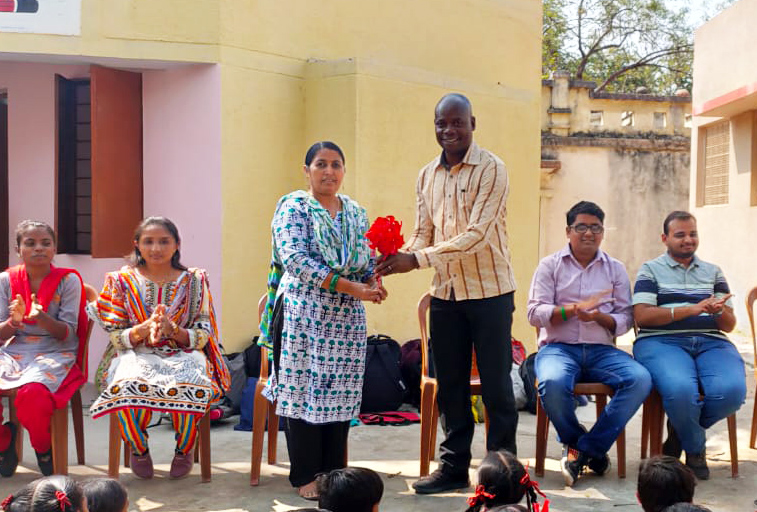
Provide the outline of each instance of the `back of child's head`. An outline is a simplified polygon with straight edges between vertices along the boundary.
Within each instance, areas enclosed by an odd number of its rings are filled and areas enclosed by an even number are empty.
[[[696,478],[692,470],[673,457],[667,456],[656,456],[643,461],[640,467],[637,488],[638,499],[645,512],[660,512],[667,507],[679,503],[692,501],[696,484]]]
[[[528,509],[531,509],[532,503],[536,501],[535,483],[531,481],[526,470],[517,457],[507,450],[489,451],[478,468],[478,482],[475,495],[468,500],[468,512],[477,512],[485,506],[487,510],[498,506],[518,504],[524,496],[527,496]]]
[[[0,504],[0,508],[4,512],[26,512],[30,510],[31,506],[31,501],[34,488],[39,480],[35,480],[13,493],[7,496]]]
[[[689,502],[680,502],[667,507],[662,512],[711,512],[711,510],[703,506],[694,504]]]
[[[69,477],[60,475],[54,475],[49,477],[36,480],[5,499],[0,506],[4,512],[81,512],[85,504],[83,493],[79,484]]]
[[[380,476],[374,471],[366,468],[348,467],[317,476],[317,484],[319,496],[319,508],[326,509],[332,512],[371,512],[378,504],[382,498],[384,486]]]
[[[125,511],[128,503],[128,495],[126,489],[119,481],[108,478],[96,478],[84,482],[82,486],[84,494],[87,500],[89,512],[121,512]]]

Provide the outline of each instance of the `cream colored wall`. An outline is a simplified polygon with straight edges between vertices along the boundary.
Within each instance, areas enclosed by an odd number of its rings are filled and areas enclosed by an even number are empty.
[[[724,272],[733,293],[738,329],[745,333],[749,332],[749,323],[744,302],[748,291],[757,284],[757,270],[754,265],[753,233],[757,232],[757,207],[750,205],[751,180],[754,166],[752,148],[757,142],[757,131],[754,125],[755,111],[739,109],[755,108],[748,103],[743,106],[725,103],[725,107],[738,112],[730,118],[731,138],[729,156],[729,201],[727,205],[697,207],[697,185],[699,162],[699,128],[721,120],[717,117],[694,116],[693,121],[690,210],[697,217],[700,242],[698,253],[702,258],[720,266]],[[757,69],[753,64],[757,59],[757,48],[753,45],[754,21],[757,17],[757,0],[740,0],[696,31],[695,36],[693,101],[696,106],[742,88],[750,87],[757,82]]]
[[[628,133],[653,131],[660,134],[669,135],[679,134],[689,136],[691,130],[684,127],[684,120],[683,115],[691,112],[691,103],[680,104],[667,101],[658,101],[639,99],[597,99],[589,97],[589,90],[585,88],[575,88],[570,91],[571,107],[573,111],[571,118],[571,132],[608,131],[626,132]],[[654,112],[664,112],[667,116],[667,122],[665,128],[659,129],[653,125]],[[591,110],[603,111],[603,125],[598,127],[589,124]],[[621,116],[624,111],[632,111],[634,115],[634,126],[622,126]]]
[[[744,333],[749,332],[749,321],[746,313],[745,300],[750,289],[757,285],[757,270],[754,264],[754,245],[751,234],[757,232],[757,207],[750,205],[750,196],[753,164],[752,159],[752,148],[757,140],[757,130],[755,130],[755,113],[751,111],[731,118],[731,139],[729,161],[729,203],[724,205],[696,207],[697,165],[697,149],[700,141],[695,138],[692,143],[690,211],[696,216],[700,241],[698,255],[704,259],[721,266],[734,296],[734,303],[737,319],[737,328]],[[716,119],[711,118],[694,117],[695,129]]]
[[[754,22],[757,18],[757,0],[740,0],[700,27],[695,33],[695,45],[693,75],[695,105],[700,105],[709,100],[722,96],[742,86],[750,86],[757,83],[757,67],[753,65],[755,61],[754,32]]]
[[[330,139],[341,145],[347,155],[347,175],[342,189],[366,207],[371,218],[392,213],[403,221],[406,235],[413,226],[414,186],[418,170],[438,153],[433,130],[433,108],[440,97],[453,89],[470,95],[478,121],[477,141],[503,157],[511,175],[511,196],[508,204],[514,265],[519,286],[514,334],[530,341],[531,333],[523,315],[528,284],[536,262],[538,235],[538,175],[530,171],[539,163],[539,67],[541,4],[535,1],[474,1],[466,10],[433,2],[369,4],[332,0],[315,4],[308,2],[255,4],[228,2],[234,7],[222,13],[223,59],[224,291],[224,333],[230,346],[254,333],[252,304],[264,290],[270,247],[269,223],[277,197],[304,184],[301,168],[305,150],[314,140]],[[416,300],[429,286],[432,274],[426,271],[386,279],[391,296],[385,305],[368,307],[369,332],[385,332],[401,340],[417,337]],[[477,26],[476,59],[470,59],[470,45],[457,44],[450,34],[467,38],[459,26]],[[287,18],[286,26],[269,21]],[[267,165],[249,165],[262,159]],[[240,62],[252,62],[246,69]]]

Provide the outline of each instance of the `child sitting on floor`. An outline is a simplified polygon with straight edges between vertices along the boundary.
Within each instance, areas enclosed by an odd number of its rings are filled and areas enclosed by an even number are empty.
[[[342,468],[317,476],[317,485],[319,496],[318,507],[333,512],[379,512],[379,503],[383,494],[384,485],[379,475],[374,471],[366,468],[354,467]]]
[[[86,511],[86,502],[81,488],[77,482],[67,476],[55,475],[33,481],[15,493],[5,498],[0,505],[3,512],[25,512],[29,511],[40,512],[81,512]]]
[[[531,480],[527,471],[516,457],[508,451],[503,450],[488,452],[478,470],[478,483],[474,496],[468,499],[469,508],[465,512],[539,512],[540,508],[537,502],[537,493],[544,495],[539,489],[537,483]],[[548,512],[549,500],[545,500],[542,512]],[[527,499],[527,507],[518,504],[525,495]]]
[[[683,464],[676,458],[669,456],[655,456],[641,462],[637,487],[637,497],[645,512],[660,512],[670,506],[682,502],[691,503],[693,499],[696,478],[691,469]]]
[[[83,486],[83,491],[86,498],[89,512],[128,512],[128,506],[129,502],[127,492],[125,488],[119,481],[108,478],[96,478],[84,482]]]

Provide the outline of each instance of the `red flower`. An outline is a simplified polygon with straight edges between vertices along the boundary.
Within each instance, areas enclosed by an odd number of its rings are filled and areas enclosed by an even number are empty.
[[[378,217],[370,227],[365,236],[369,241],[370,248],[378,250],[382,255],[386,256],[396,254],[405,242],[401,232],[402,223],[396,220],[392,215],[384,217]]]

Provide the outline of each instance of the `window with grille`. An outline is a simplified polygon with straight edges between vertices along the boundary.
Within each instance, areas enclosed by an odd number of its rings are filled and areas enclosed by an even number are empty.
[[[702,202],[704,206],[713,205],[728,204],[729,194],[729,158],[730,130],[729,121],[724,121],[704,128],[704,138],[699,140],[704,146],[703,157],[703,185]]]
[[[78,254],[87,254],[91,253],[92,227],[91,145],[90,98],[90,79],[70,80],[58,76],[57,84],[58,88],[58,186],[57,209],[58,249],[59,253]]]
[[[603,111],[599,110],[591,110],[589,120],[591,126],[597,127],[603,125]]]

